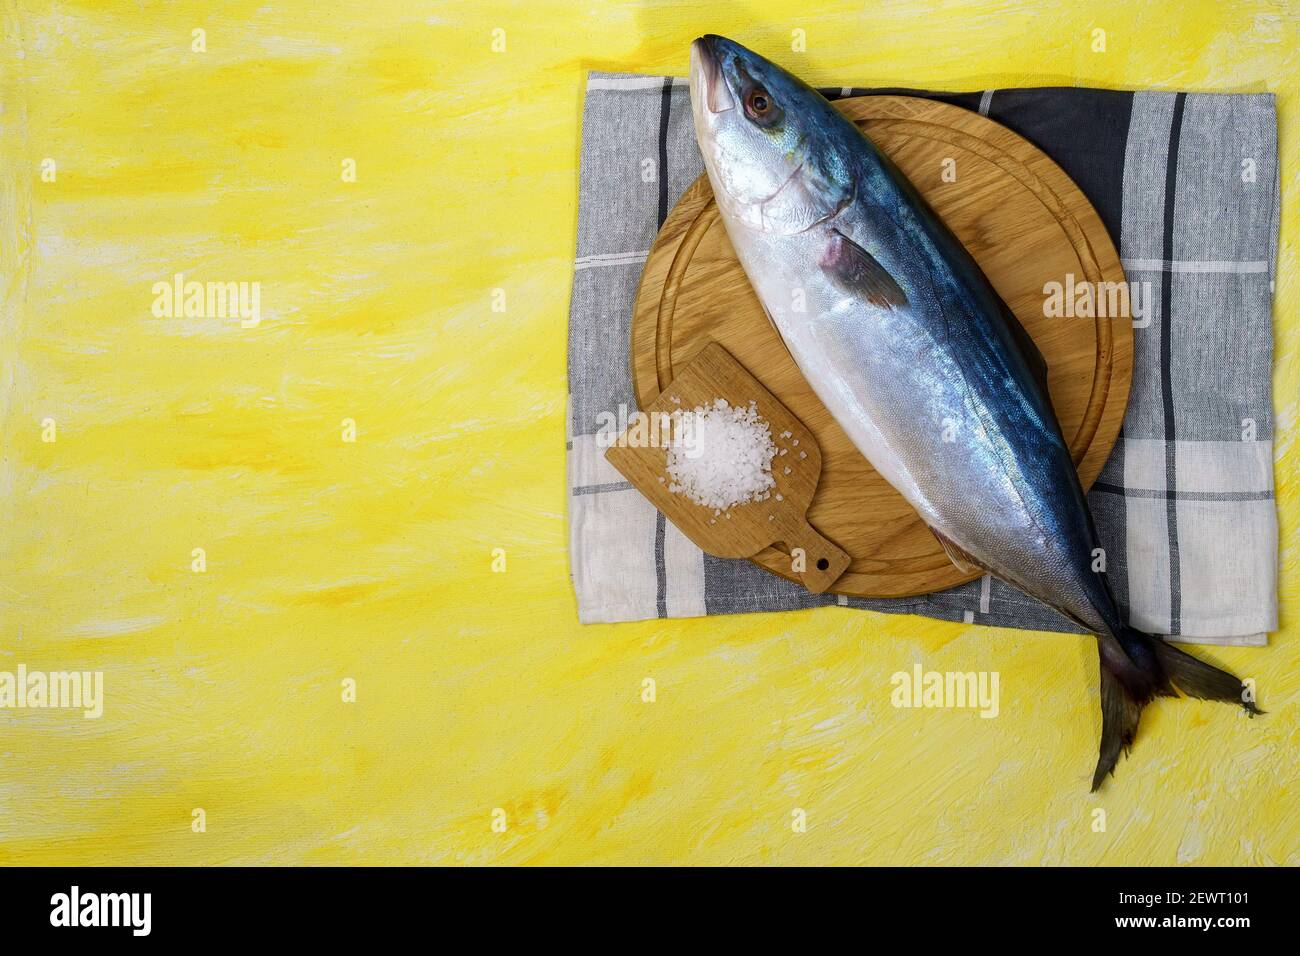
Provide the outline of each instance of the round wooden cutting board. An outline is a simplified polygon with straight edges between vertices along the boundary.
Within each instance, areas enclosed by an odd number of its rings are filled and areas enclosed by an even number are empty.
[[[1089,201],[1057,165],[1029,142],[991,120],[955,106],[911,97],[857,97],[835,103],[897,164],[968,249],[1037,344],[1049,367],[1049,391],[1085,487],[1096,480],[1122,424],[1132,372],[1132,327],[1129,318],[1045,317],[1045,283],[1125,282],[1125,276],[1113,243]],[[910,506],[868,464],[815,396],[767,319],[737,259],[718,214],[706,175],[685,192],[664,223],[646,262],[634,310],[631,361],[639,407],[647,408],[674,376],[710,339],[719,342],[810,428],[822,451],[824,469],[807,518],[854,559],[831,590],[861,597],[893,597],[927,593],[977,578],[956,568]],[[751,560],[789,579],[790,556],[772,546]]]

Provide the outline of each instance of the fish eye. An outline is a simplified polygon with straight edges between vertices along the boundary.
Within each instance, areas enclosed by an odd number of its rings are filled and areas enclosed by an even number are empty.
[[[757,83],[753,83],[743,97],[745,115],[754,124],[767,130],[774,130],[782,124],[784,115],[781,108],[769,91]]]
[[[766,90],[761,87],[752,88],[746,97],[745,103],[747,112],[754,118],[764,118],[771,113],[773,106],[771,99]]]

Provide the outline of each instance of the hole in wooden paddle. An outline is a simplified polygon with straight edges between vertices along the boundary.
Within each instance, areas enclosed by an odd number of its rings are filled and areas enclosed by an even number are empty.
[[[829,567],[829,561],[825,558],[818,559],[818,560],[816,565],[818,569],[824,571]]]

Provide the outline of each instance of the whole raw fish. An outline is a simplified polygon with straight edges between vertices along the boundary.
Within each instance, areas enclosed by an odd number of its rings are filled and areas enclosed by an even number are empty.
[[[1123,622],[1105,574],[1093,571],[1098,545],[1090,512],[1047,393],[1045,364],[1036,347],[961,243],[874,144],[817,92],[770,61],[725,38],[707,35],[691,47],[691,94],[697,138],[726,229],[750,281],[800,369],[828,409],[864,456],[916,509],[957,564],[979,567],[1044,603],[1098,637],[1103,733],[1092,787],[1096,790],[1134,739],[1141,710],[1154,696],[1188,695],[1237,703],[1258,712],[1239,679]]]

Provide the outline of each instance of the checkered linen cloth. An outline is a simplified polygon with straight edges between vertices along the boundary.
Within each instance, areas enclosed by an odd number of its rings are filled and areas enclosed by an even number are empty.
[[[1086,193],[1119,246],[1130,281],[1149,281],[1152,299],[1144,326],[1135,328],[1135,363],[1130,400],[1120,439],[1089,496],[1114,589],[1133,626],[1188,642],[1260,645],[1277,625],[1277,532],[1272,461],[1272,289],[1280,207],[1274,96],[1128,92],[1051,88],[959,94],[844,89],[823,92],[832,97],[886,92],[931,97],[979,112],[1020,133],[1051,156]],[[631,314],[642,265],[670,206],[703,170],[691,119],[687,82],[679,78],[593,73],[588,78],[583,125],[578,235],[569,332],[569,504],[571,572],[582,622],[610,622],[801,608],[830,604],[984,624],[1077,632],[1058,614],[989,576],[943,592],[910,598],[869,600],[811,593],[743,560],[715,558],[700,551],[606,462],[596,437],[602,414],[636,409],[629,366]]]

